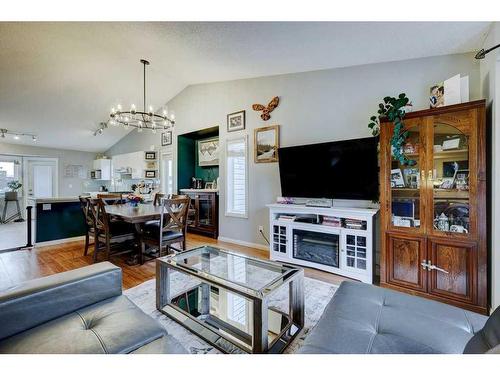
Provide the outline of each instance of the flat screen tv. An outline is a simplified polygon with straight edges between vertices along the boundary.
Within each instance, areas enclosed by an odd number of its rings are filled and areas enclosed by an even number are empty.
[[[366,138],[282,148],[278,149],[282,196],[287,197],[317,198],[363,200],[378,200],[379,190],[377,151],[378,138],[370,137]]]

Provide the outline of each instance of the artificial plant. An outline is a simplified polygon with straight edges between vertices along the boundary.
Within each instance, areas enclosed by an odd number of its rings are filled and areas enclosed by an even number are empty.
[[[13,181],[10,181],[7,185],[8,188],[13,192],[15,192],[19,190],[23,185],[17,180]]]
[[[380,119],[386,117],[390,122],[394,123],[394,131],[391,140],[392,151],[395,159],[399,161],[403,165],[413,165],[417,162],[410,160],[402,153],[403,146],[408,136],[408,130],[404,128],[403,120],[405,115],[404,107],[409,104],[409,99],[407,98],[405,93],[401,93],[397,98],[388,96],[383,99],[383,103],[379,103],[378,116],[372,116],[368,125],[372,132],[372,136],[378,136],[380,133]]]

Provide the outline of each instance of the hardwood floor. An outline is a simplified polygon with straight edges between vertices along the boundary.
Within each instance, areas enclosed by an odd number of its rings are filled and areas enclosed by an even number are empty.
[[[92,264],[92,254],[83,257],[83,240],[63,244],[5,253],[0,253],[0,291],[24,281],[61,272],[70,270]],[[150,261],[142,265],[129,266],[125,261],[128,256],[117,256],[110,259],[112,263],[122,268],[123,276],[123,288],[128,289],[155,277],[155,261]],[[214,245],[251,256],[264,259],[269,259],[268,252],[263,250],[227,243],[210,238],[197,235],[189,234],[187,240],[187,248],[193,248],[208,244]],[[343,277],[312,269],[305,269],[306,276],[327,282],[337,284],[347,279]]]

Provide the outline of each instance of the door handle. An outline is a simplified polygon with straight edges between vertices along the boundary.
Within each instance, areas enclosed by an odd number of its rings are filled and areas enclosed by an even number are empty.
[[[422,269],[427,270],[429,269],[430,265],[430,261],[424,260],[421,263]]]
[[[429,261],[429,266],[428,264],[429,270],[434,270],[448,274],[449,272],[441,268],[434,265],[432,265]]]

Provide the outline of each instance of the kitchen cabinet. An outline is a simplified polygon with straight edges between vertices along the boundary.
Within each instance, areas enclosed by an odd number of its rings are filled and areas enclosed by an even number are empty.
[[[100,171],[100,180],[111,180],[111,159],[98,159],[93,161],[93,170],[97,170]]]

